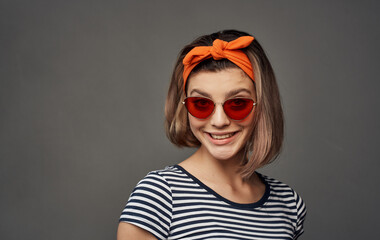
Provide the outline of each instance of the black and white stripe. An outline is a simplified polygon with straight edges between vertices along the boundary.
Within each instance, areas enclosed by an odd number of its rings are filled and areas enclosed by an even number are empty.
[[[306,213],[306,207],[300,196],[287,185],[276,180],[260,174],[259,175],[266,185],[266,190],[264,195],[258,202],[250,204],[240,204],[232,202],[224,198],[205,185],[180,166],[176,165],[162,170],[150,172],[144,179],[140,181],[132,193],[128,202],[120,217],[120,221],[128,222],[147,230],[159,239],[210,239],[227,240],[237,239],[241,240],[248,239],[296,239],[303,231],[303,224]]]

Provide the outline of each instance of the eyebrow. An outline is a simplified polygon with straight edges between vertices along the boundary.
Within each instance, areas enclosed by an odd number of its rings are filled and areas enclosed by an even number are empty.
[[[225,95],[227,99],[228,98],[229,98],[242,92],[249,93],[247,94],[252,95],[251,91],[247,90],[249,89],[242,88],[238,88],[240,89],[233,90],[229,92]]]
[[[242,88],[238,88],[240,89],[237,89],[230,91],[227,93],[225,95],[226,98],[229,98],[233,96],[239,94],[237,93],[245,92],[251,95],[252,95],[251,91],[247,90],[249,89]],[[212,96],[207,93],[201,90],[197,89],[193,89],[190,93],[189,95],[191,96],[193,93],[197,93],[206,97],[211,98],[211,97]]]
[[[205,92],[204,92],[201,90],[197,89],[193,89],[190,93],[189,95],[191,96],[193,93],[197,93],[206,97],[211,98],[211,96]]]

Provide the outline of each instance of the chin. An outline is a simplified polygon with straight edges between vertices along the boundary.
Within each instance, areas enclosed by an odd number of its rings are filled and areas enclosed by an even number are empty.
[[[225,161],[237,158],[239,156],[240,156],[239,152],[241,152],[233,149],[228,149],[228,148],[226,149],[209,149],[209,153],[216,159],[218,160]]]
[[[213,157],[218,160],[223,161],[227,161],[231,159],[232,157],[233,159],[233,155],[232,155],[228,153],[219,153],[215,154],[212,154]]]

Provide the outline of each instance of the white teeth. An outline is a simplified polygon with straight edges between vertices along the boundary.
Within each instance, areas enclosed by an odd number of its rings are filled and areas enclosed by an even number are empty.
[[[231,134],[220,135],[216,135],[210,134],[212,138],[220,140],[221,139],[229,138],[230,137],[234,135],[234,133],[229,133]]]

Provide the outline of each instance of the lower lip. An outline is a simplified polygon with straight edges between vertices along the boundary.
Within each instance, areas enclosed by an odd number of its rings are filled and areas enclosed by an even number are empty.
[[[239,133],[237,131],[234,135],[228,138],[220,139],[216,139],[212,138],[210,134],[209,133],[205,133],[208,137],[211,142],[216,145],[223,145],[228,144],[234,140]]]

